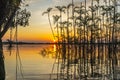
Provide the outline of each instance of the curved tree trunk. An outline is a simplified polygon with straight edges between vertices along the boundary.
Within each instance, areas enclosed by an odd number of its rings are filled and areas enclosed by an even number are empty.
[[[17,10],[17,8],[15,8],[8,21],[4,27],[4,28],[0,33],[0,39],[2,39],[2,38],[8,30],[11,24],[13,19],[15,16],[15,14]]]
[[[2,40],[0,38],[0,80],[5,80],[5,73],[4,60],[3,51]]]

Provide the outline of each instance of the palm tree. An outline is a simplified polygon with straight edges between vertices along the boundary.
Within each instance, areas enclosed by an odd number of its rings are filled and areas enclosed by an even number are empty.
[[[58,39],[60,38],[59,31],[59,27],[58,22],[60,18],[60,16],[56,15],[55,16],[53,15],[54,24],[56,24],[57,32],[57,34],[58,44],[60,40]]]
[[[84,19],[85,9],[84,10],[85,6],[81,5],[83,4],[81,3],[80,7],[76,7],[74,8],[75,10],[73,11],[79,15],[75,18],[75,24],[77,27],[77,28],[78,37],[80,44],[82,40],[83,42],[84,36],[84,32],[83,28],[84,24],[84,21],[85,17]]]
[[[67,38],[68,40],[67,41],[69,45],[69,36],[70,38],[69,33],[69,10],[72,5],[73,7],[73,4],[70,4],[66,7],[67,11],[67,23],[68,21],[67,28]]]
[[[114,5],[113,10],[114,8],[113,17],[113,24],[112,37],[112,41],[114,44],[114,37],[116,24],[116,16],[115,18],[116,14],[116,8],[117,10],[116,6],[117,2],[116,0],[113,1],[113,7]]]
[[[50,13],[52,9],[53,8],[48,8],[47,11],[43,12],[42,15],[47,14],[48,16],[48,17],[50,28],[52,32],[53,37],[55,40],[54,30],[53,30],[50,18]]]
[[[119,38],[119,27],[118,27],[120,19],[120,15],[116,12],[114,14],[114,12],[116,8],[114,10],[114,4],[110,3],[111,0],[104,0],[103,2],[105,3],[101,4],[100,0],[91,0],[91,6],[89,7],[87,7],[87,0],[84,0],[84,2],[82,2],[80,7],[72,5],[74,4],[74,1],[72,0],[72,4],[67,5],[67,6],[63,8],[66,9],[66,17],[66,21],[63,21],[62,19],[63,17],[62,12],[64,12],[65,10],[62,10],[62,6],[56,6],[56,8],[60,11],[59,22],[57,17],[56,22],[56,27],[58,28],[57,32],[59,37],[58,38],[58,42],[60,37],[61,37],[61,39],[62,43],[66,41],[68,43],[70,43],[70,37],[73,36],[73,40],[75,44],[77,41],[84,44],[80,44],[79,48],[75,45],[68,45],[62,44],[61,46],[62,48],[61,52],[63,52],[62,57],[63,55],[62,63],[66,64],[67,66],[66,73],[67,71],[67,79],[71,79],[69,78],[70,62],[69,60],[75,61],[79,58],[77,56],[78,54],[80,59],[82,56],[82,60],[80,60],[80,64],[77,64],[82,67],[85,75],[88,75],[89,73],[89,63],[86,67],[86,61],[87,63],[89,62],[88,60],[91,60],[91,72],[94,73],[95,67],[92,65],[96,62],[95,61],[97,58],[96,56],[98,56],[98,60],[103,56],[101,49],[103,50],[103,45],[101,46],[97,43],[103,43],[102,40],[105,39],[106,44],[110,39],[113,41],[120,39]],[[76,70],[77,66],[75,63],[73,66],[73,72],[75,78],[76,76]],[[72,23],[72,35],[70,35],[70,22],[73,22]],[[110,45],[107,46],[104,47],[106,48],[110,49],[117,46],[115,45],[114,44],[112,48]],[[70,10],[72,10],[72,20],[70,21]],[[88,44],[90,42],[91,45],[87,44],[86,46],[86,39]],[[70,48],[73,48],[73,51],[70,51]],[[68,59],[66,60],[65,61],[65,56]],[[72,9],[70,9],[70,6],[72,6]],[[97,61],[99,62],[97,63],[101,63],[101,61]],[[86,68],[88,72],[86,74]],[[89,54],[84,54],[86,53],[91,53]],[[109,3],[107,3],[108,1],[109,1]],[[61,34],[61,35],[59,34],[60,32]],[[82,63],[83,67],[81,65]],[[70,54],[73,53],[75,54]],[[109,56],[111,57],[110,54]],[[56,17],[55,15],[54,17]],[[60,27],[60,31],[59,29]],[[114,56],[116,56],[115,54]],[[97,2],[94,2],[95,1]],[[103,37],[104,35],[104,38]],[[68,49],[65,49],[66,48]],[[99,54],[96,54],[97,53]],[[90,59],[89,58],[90,56]],[[65,62],[66,61],[68,62]],[[63,72],[64,74],[64,71]],[[80,77],[80,74],[79,75]],[[93,75],[94,77],[94,74]]]
[[[64,33],[63,28],[62,19],[63,15],[62,17],[62,12],[66,13],[65,12],[65,8],[67,7],[63,6],[58,6],[54,7],[60,12],[60,33],[61,33],[60,37],[61,37],[63,43],[63,39],[62,36],[64,36],[63,31]]]
[[[73,25],[73,31],[74,35],[73,33],[74,37],[74,43],[76,43],[76,31],[75,27],[76,29],[75,25],[74,21],[75,22],[74,9],[74,0],[72,0],[72,13],[73,23],[72,21]]]

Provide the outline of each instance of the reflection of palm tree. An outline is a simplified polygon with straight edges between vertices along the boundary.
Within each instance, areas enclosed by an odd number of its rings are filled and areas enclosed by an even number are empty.
[[[20,56],[19,53],[19,46],[20,45],[16,44],[16,80],[18,79],[18,70],[20,70],[20,74],[19,77],[21,74],[21,78],[24,80],[23,71],[22,61]],[[18,42],[18,26],[14,27],[16,28],[15,34],[15,38],[17,44]]]
[[[11,41],[12,41],[12,33],[13,29],[14,28],[10,27],[10,38],[7,40]],[[10,41],[9,43],[9,47],[12,47],[12,43]],[[11,40],[9,40],[9,39],[10,39]]]
[[[50,13],[52,9],[53,8],[48,8],[47,11],[42,13],[42,15],[47,14],[48,14],[48,18],[50,27],[52,32],[53,38],[55,38],[54,33],[51,22],[50,17]]]
[[[67,52],[68,52],[66,56],[67,56],[67,79],[69,80],[69,76],[70,72],[69,74],[70,70],[70,62],[69,64],[70,60],[70,52],[69,48],[70,50],[69,39],[69,23],[68,25],[69,21],[69,9],[72,4],[70,4],[66,7],[67,11],[67,23],[68,21],[67,26],[67,44],[68,42]]]

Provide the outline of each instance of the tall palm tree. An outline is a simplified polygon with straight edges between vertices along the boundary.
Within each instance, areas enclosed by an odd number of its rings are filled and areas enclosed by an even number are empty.
[[[50,28],[52,32],[53,37],[55,40],[54,29],[53,31],[52,24],[50,18],[50,13],[52,9],[53,8],[48,8],[47,11],[43,12],[42,15],[47,14],[48,16],[48,17]]]
[[[74,39],[74,43],[76,43],[76,31],[75,27],[76,29],[75,25],[75,21],[74,10],[74,0],[72,0],[72,13],[73,23],[72,21],[73,25],[73,31]]]
[[[117,1],[115,0],[113,0],[114,11],[113,16],[113,23],[112,36],[112,42],[114,42],[114,37],[116,24],[116,16],[115,18],[116,14],[117,6],[116,8],[117,5]]]
[[[60,31],[60,40],[58,40],[62,42],[59,42],[63,44],[62,45],[58,45],[60,47],[61,46],[61,50],[62,54],[61,53],[62,58],[62,62],[60,72],[61,75],[60,76],[62,76],[61,78],[65,77],[63,76],[62,75],[63,73],[64,75],[64,69],[62,69],[62,66],[66,65],[65,64],[66,51],[65,40],[64,27],[64,25],[62,20],[63,14],[62,16],[63,11],[65,14],[65,8],[67,7],[63,6],[55,6],[55,7],[59,12],[60,20],[59,24],[61,25],[59,25]],[[59,63],[58,66],[59,68]]]
[[[60,31],[59,33],[59,27],[58,22],[60,18],[61,17],[57,15],[53,15],[54,24],[56,24],[57,32],[57,34],[58,44],[60,40],[59,41],[60,35],[59,36]]]
[[[66,7],[67,11],[67,22],[69,23],[69,10],[71,5],[72,7],[72,4],[70,4]],[[68,23],[67,25],[67,38],[68,40],[67,41],[69,45],[69,25]]]
[[[63,26],[62,22],[63,24],[62,20],[62,16],[63,18],[62,13],[64,12],[65,14],[65,11],[66,7],[64,6],[58,6],[54,7],[60,12],[60,34],[61,32],[60,36],[62,40],[63,43],[63,38],[61,37],[65,34],[62,33],[64,32],[63,30]]]

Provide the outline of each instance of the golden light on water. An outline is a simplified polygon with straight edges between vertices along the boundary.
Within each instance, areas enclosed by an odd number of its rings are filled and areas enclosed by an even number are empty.
[[[56,52],[56,45],[54,43],[54,52]]]

